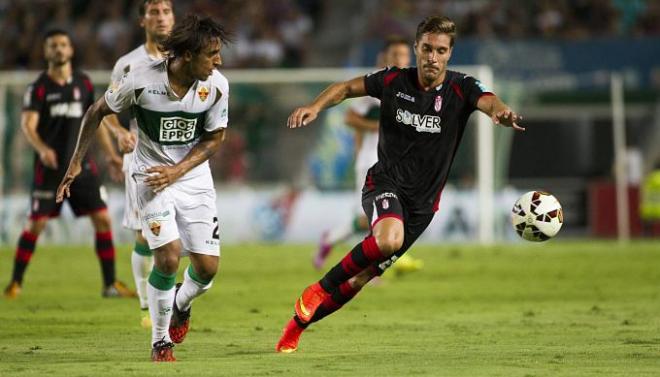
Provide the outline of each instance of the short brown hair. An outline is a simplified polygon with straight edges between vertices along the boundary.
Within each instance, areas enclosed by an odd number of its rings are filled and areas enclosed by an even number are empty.
[[[450,39],[450,47],[453,47],[456,34],[456,26],[454,22],[449,18],[445,16],[428,16],[418,25],[416,33],[416,41],[419,41],[423,34],[430,33],[438,33],[445,34],[449,35]]]
[[[392,46],[403,44],[406,45],[410,44],[408,40],[401,36],[396,35],[392,35],[387,38],[384,43],[381,49],[381,52],[386,52]]]
[[[163,2],[168,2],[173,9],[173,1],[171,0],[143,0],[140,2],[139,9],[139,13],[140,17],[144,17],[146,13],[146,9],[148,5],[153,4],[157,4]]]

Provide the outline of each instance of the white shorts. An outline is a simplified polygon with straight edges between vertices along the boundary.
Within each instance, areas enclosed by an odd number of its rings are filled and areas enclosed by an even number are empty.
[[[156,194],[141,181],[147,176],[134,174],[133,178],[137,185],[138,204],[143,233],[151,249],[155,249],[180,238],[183,247],[181,255],[186,256],[192,253],[220,256],[219,227],[216,206],[216,196],[212,179],[210,175],[177,182]]]
[[[124,228],[136,231],[141,230],[141,224],[139,216],[139,211],[137,201],[137,189],[135,180],[133,179],[129,168],[133,157],[133,153],[125,153],[123,159],[123,168],[125,184],[125,203],[122,224]]]

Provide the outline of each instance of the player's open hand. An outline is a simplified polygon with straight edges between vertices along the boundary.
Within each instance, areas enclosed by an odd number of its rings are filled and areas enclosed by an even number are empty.
[[[295,109],[289,117],[287,121],[287,126],[290,128],[296,128],[308,125],[317,118],[318,112],[317,110],[311,107],[300,107]]]
[[[493,122],[493,123],[502,125],[507,127],[511,127],[517,131],[525,131],[525,128],[519,126],[518,122],[522,120],[522,116],[519,115],[513,111],[509,107],[503,110],[496,113],[491,117]]]
[[[48,168],[56,170],[58,168],[57,157],[56,153],[52,148],[46,147],[44,149],[39,152],[39,157],[43,165]]]
[[[181,173],[179,168],[175,166],[158,166],[152,167],[145,171],[150,174],[144,181],[154,192],[160,192],[180,178],[182,174]]]
[[[121,134],[117,140],[120,153],[128,153],[132,152],[135,148],[136,144],[136,135],[132,132],[128,131]]]
[[[57,190],[56,197],[56,202],[61,203],[65,197],[68,198],[70,197],[70,187],[76,177],[80,174],[81,170],[81,164],[71,161],[71,162]]]

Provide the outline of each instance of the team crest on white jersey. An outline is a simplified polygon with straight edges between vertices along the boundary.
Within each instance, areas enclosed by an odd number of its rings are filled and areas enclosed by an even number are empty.
[[[436,112],[440,112],[442,105],[442,96],[438,95],[439,96],[436,96],[434,105],[434,109]]]
[[[209,90],[204,86],[203,86],[198,90],[198,94],[201,101],[204,102],[208,98]]]

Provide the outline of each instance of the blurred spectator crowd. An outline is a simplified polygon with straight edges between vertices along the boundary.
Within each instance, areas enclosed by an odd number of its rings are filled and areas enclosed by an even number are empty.
[[[26,0],[20,1],[0,0],[0,69],[38,69],[44,67],[42,52],[42,38],[45,31],[54,28],[66,29],[73,35],[76,51],[76,63],[87,69],[111,69],[117,58],[144,42],[144,33],[140,27],[138,10],[142,0]],[[235,43],[222,54],[227,67],[297,67],[305,62],[304,50],[318,18],[320,0],[223,0],[173,0],[175,14],[181,19],[186,13],[207,14],[218,19],[234,32]]]
[[[391,34],[410,35],[422,18],[430,14],[445,14],[457,23],[459,35],[463,38],[547,38],[575,40],[606,37],[660,35],[660,0],[537,0],[533,1],[511,0],[420,0],[416,1],[400,0],[368,0],[371,16],[368,23],[367,38],[381,38]]]
[[[346,40],[347,48],[363,39],[381,38],[394,34],[411,36],[420,20],[429,14],[444,14],[456,20],[461,38],[542,38],[579,39],[607,37],[660,35],[660,0],[541,0],[533,1],[511,0],[366,0],[358,2],[347,0],[174,0],[174,10],[179,18],[190,12],[213,15],[226,24],[235,33],[235,43],[224,51],[226,67],[298,67],[307,65],[307,52],[315,37],[334,29],[323,24],[323,17],[330,7],[342,7],[347,19],[359,17],[365,27],[350,40]],[[77,63],[87,69],[110,69],[118,57],[129,51],[143,41],[143,33],[137,22],[139,0],[26,0],[20,1],[0,0],[0,69],[38,69],[43,67],[41,37],[46,30],[57,27],[72,32],[77,52]]]

